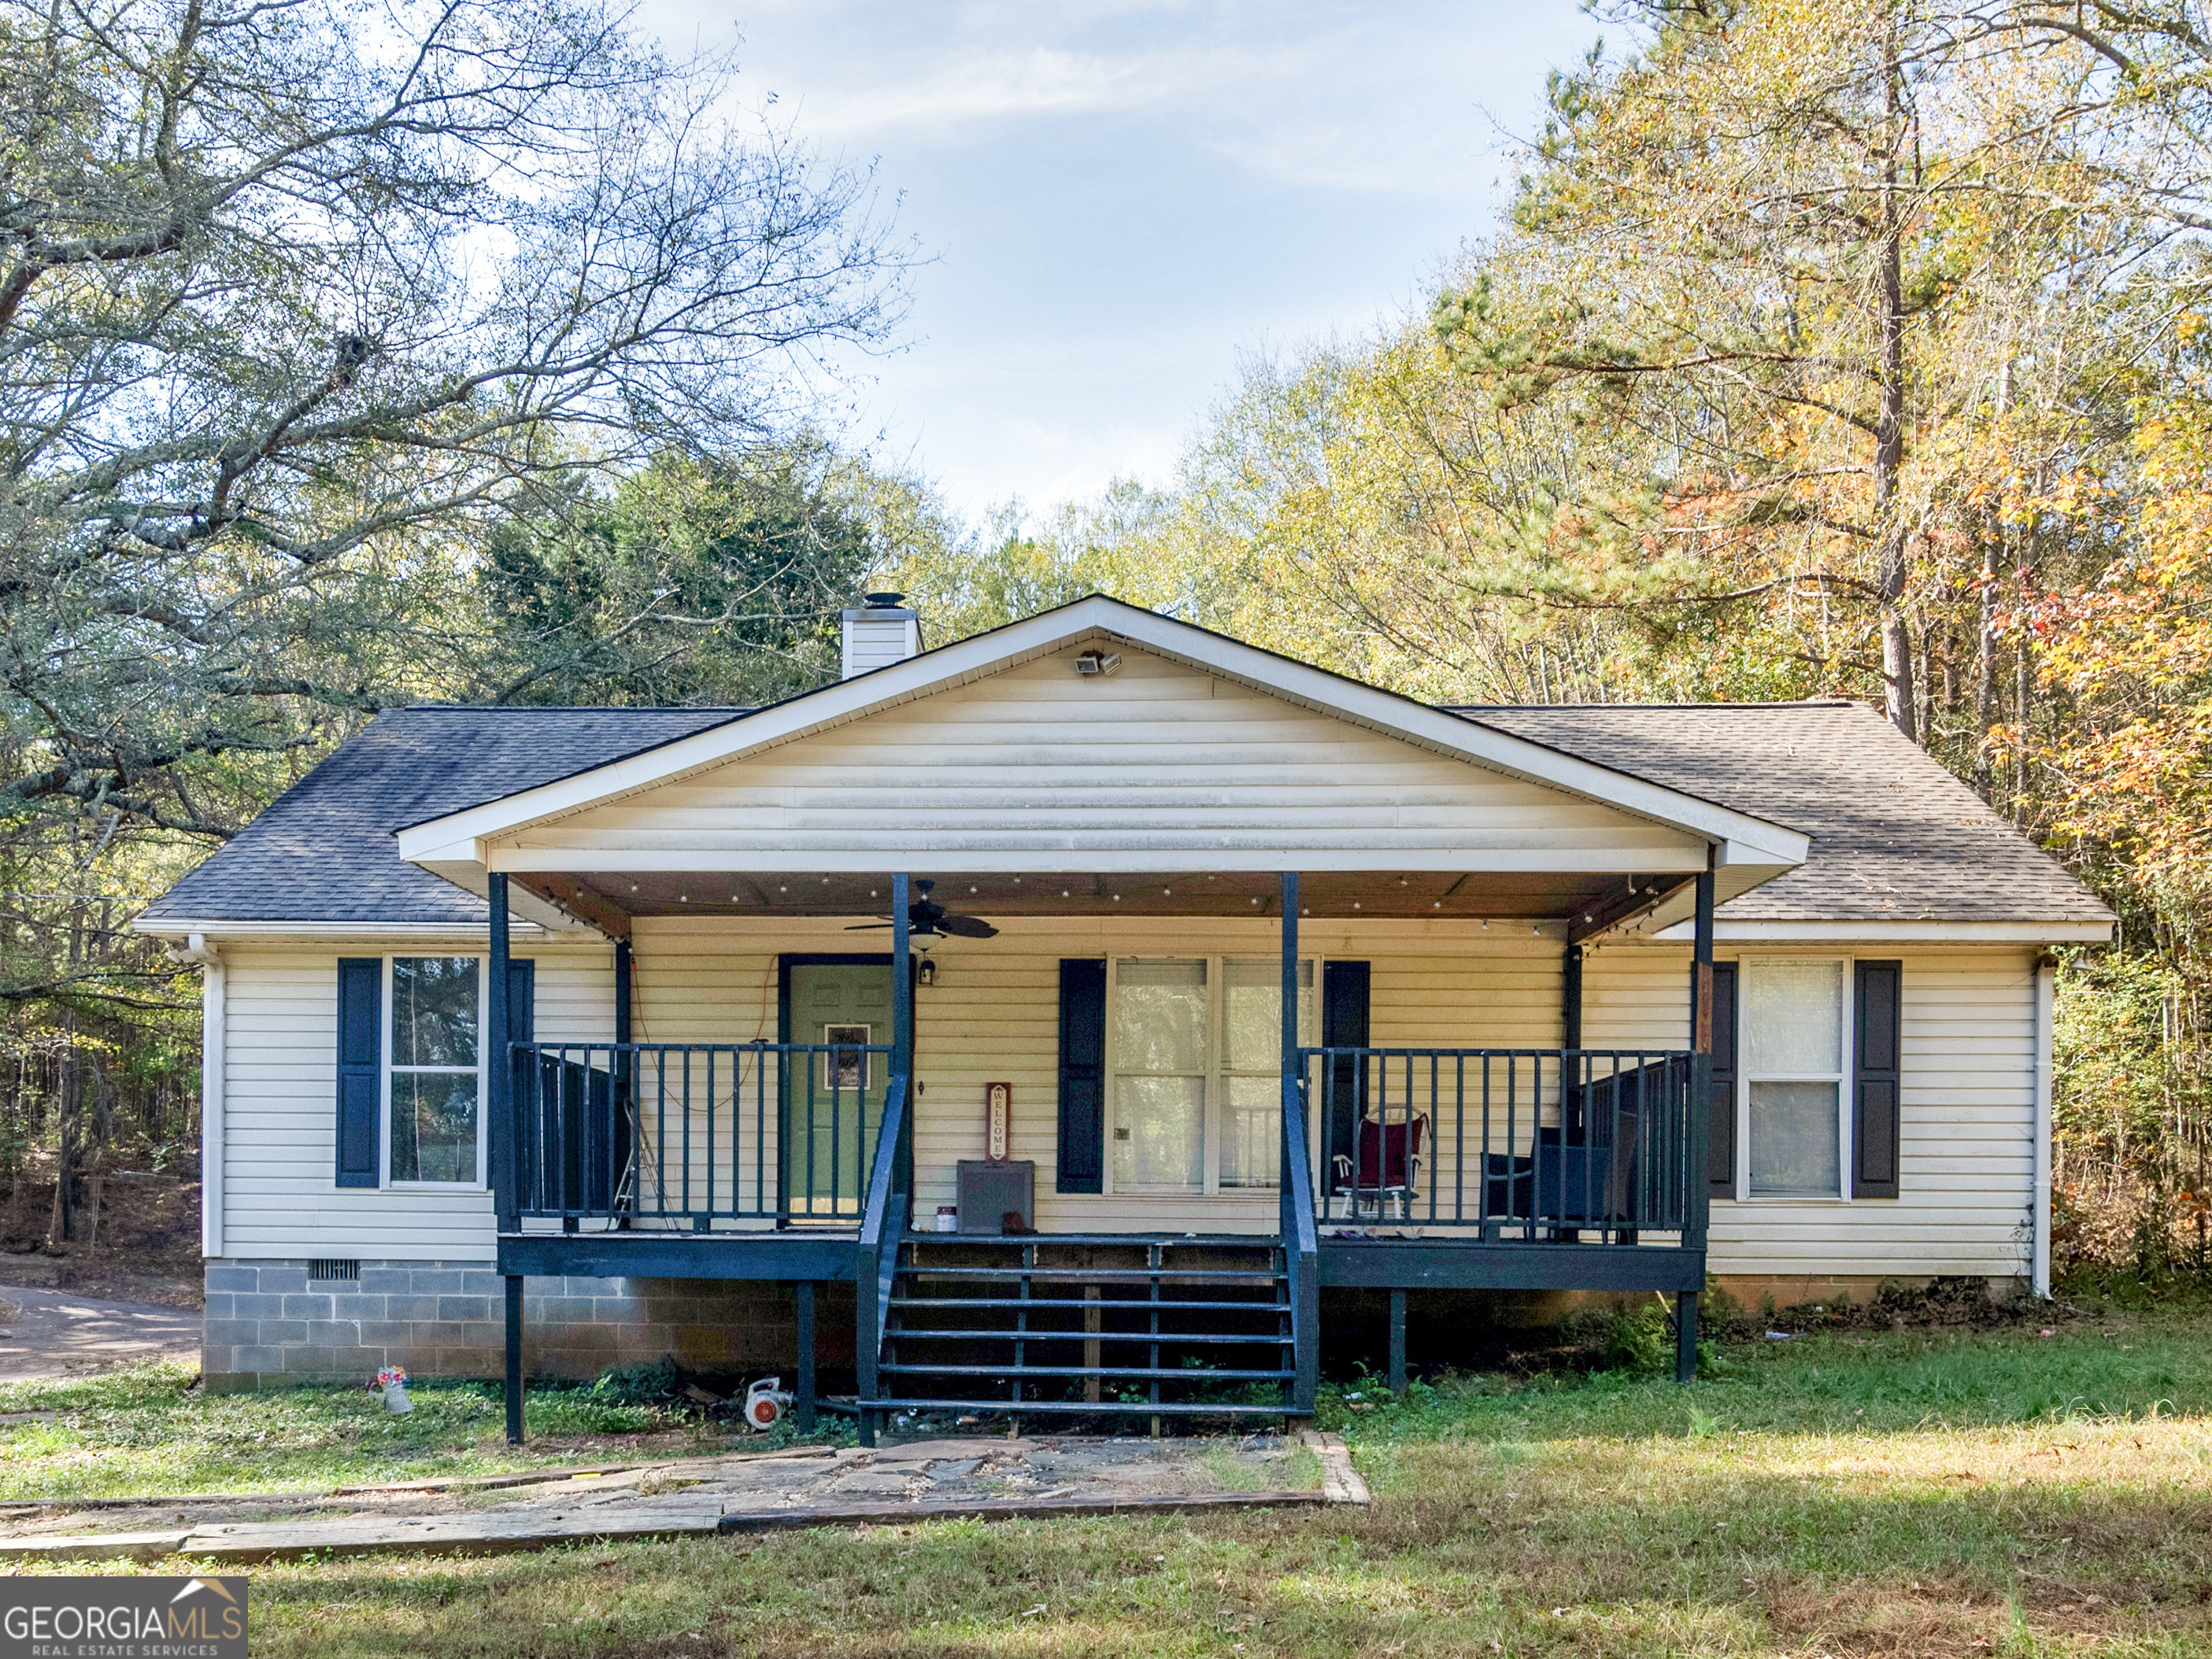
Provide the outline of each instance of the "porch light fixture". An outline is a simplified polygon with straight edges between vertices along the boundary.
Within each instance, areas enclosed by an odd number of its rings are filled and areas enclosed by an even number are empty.
[[[925,953],[921,958],[917,971],[918,985],[927,988],[933,987],[936,984],[936,967],[934,962]]]
[[[1094,648],[1079,653],[1073,660],[1073,665],[1079,676],[1089,678],[1111,675],[1119,668],[1121,660],[1119,653],[1105,652]]]

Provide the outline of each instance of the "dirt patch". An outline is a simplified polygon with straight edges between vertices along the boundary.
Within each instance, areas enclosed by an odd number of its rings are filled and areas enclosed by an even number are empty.
[[[0,1282],[65,1291],[102,1300],[149,1304],[192,1310],[204,1309],[204,1273],[199,1250],[200,1184],[198,1179],[155,1172],[104,1171],[84,1176],[77,1238],[49,1251],[45,1235],[54,1194],[52,1181],[21,1180],[0,1209]]]

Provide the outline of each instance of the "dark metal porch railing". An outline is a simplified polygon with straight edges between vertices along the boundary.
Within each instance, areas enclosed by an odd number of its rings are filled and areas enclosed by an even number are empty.
[[[523,1218],[558,1218],[570,1230],[588,1220],[707,1231],[721,1222],[858,1225],[868,1195],[893,1051],[888,1045],[516,1043],[512,1045],[519,1213]]]
[[[1699,1056],[1677,1051],[1322,1048],[1299,1049],[1298,1068],[1314,1126],[1316,1205],[1322,1226],[1401,1225],[1462,1231],[1474,1238],[1553,1243],[1637,1243],[1644,1233],[1695,1231],[1694,1182],[1705,1176],[1695,1164],[1692,1112]]]

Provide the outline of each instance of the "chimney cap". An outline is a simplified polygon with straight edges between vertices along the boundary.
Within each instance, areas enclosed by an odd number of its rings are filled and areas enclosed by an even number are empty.
[[[902,593],[892,592],[872,592],[863,595],[864,604],[870,608],[884,609],[895,609],[902,606],[905,596]]]

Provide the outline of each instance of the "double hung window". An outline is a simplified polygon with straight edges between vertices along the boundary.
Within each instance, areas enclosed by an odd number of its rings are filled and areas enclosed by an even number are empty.
[[[387,1179],[393,1183],[478,1183],[481,1164],[481,1010],[479,958],[470,957],[395,957],[389,959],[389,1024],[386,1104],[389,1129]]]
[[[1750,957],[1742,962],[1743,1106],[1746,1194],[1751,1198],[1838,1198],[1844,1194],[1843,1173],[1847,1166],[1845,1097],[1848,979],[1842,961]]]
[[[1196,1192],[1276,1187],[1280,1167],[1281,968],[1278,957],[1121,957],[1112,962],[1109,1018],[1111,1179],[1115,1190]],[[1298,1041],[1311,1043],[1316,1023],[1313,963],[1298,964]]]

